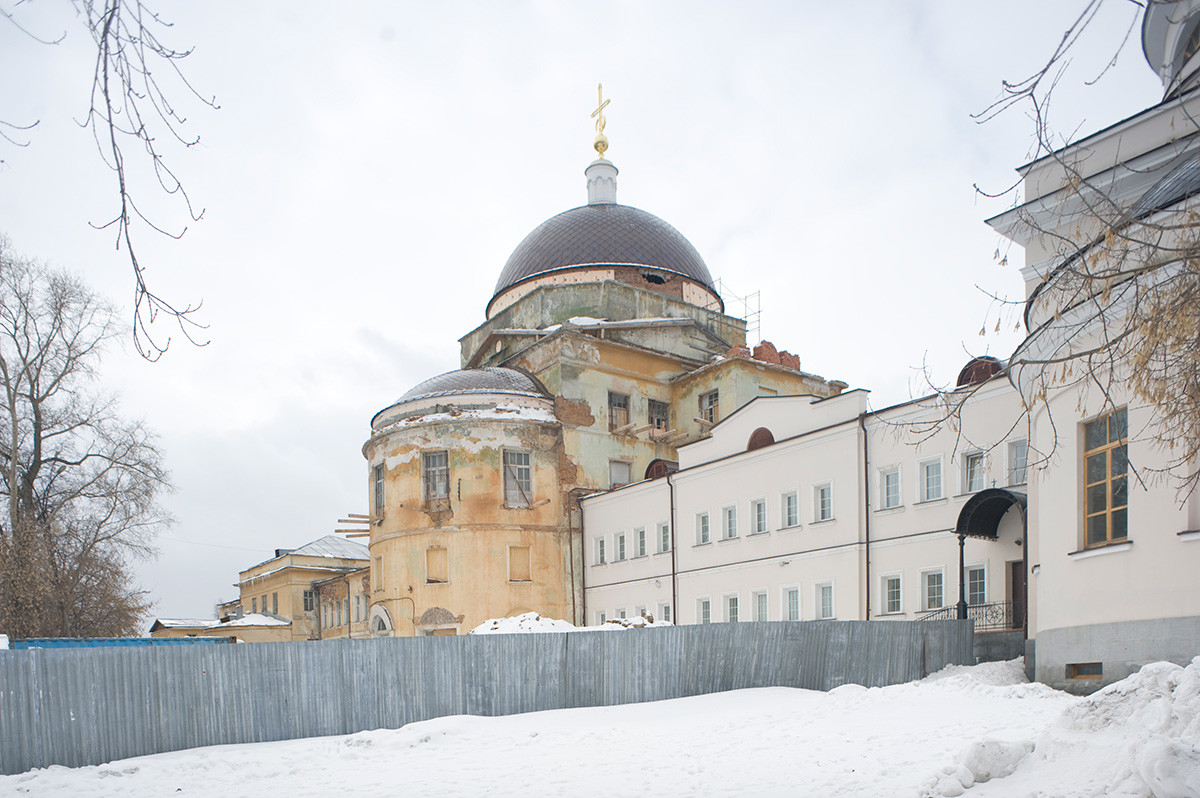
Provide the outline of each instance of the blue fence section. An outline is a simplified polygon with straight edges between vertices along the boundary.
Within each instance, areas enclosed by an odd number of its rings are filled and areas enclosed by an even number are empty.
[[[29,638],[10,641],[10,649],[17,650],[43,648],[96,648],[135,647],[139,648],[178,645],[199,645],[228,644],[236,642],[235,637],[211,638],[186,638]]]
[[[456,714],[493,715],[660,700],[751,687],[782,686],[826,690],[847,682],[878,687],[920,678],[947,665],[973,663],[971,621],[901,622],[830,621],[720,624],[606,632],[339,640],[319,642],[143,647],[37,648],[0,652],[0,771],[11,774],[46,765],[87,766],[132,756],[218,744],[259,742],[348,733]]]

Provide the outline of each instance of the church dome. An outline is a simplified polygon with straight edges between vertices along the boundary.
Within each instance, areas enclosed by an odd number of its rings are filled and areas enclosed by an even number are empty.
[[[534,276],[556,271],[592,265],[629,265],[654,268],[680,274],[715,292],[712,278],[706,265],[694,246],[675,228],[660,218],[636,208],[610,203],[580,206],[553,217],[534,229],[519,245],[508,260],[495,287],[494,298],[515,284]]]
[[[397,400],[396,404],[434,398],[475,394],[514,394],[544,397],[549,394],[534,377],[515,369],[494,367],[451,371],[423,381],[405,393]]]

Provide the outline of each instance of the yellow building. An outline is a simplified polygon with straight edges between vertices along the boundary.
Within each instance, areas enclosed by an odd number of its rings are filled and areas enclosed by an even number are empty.
[[[765,343],[748,350],[745,321],[727,315],[704,260],[682,234],[657,216],[615,202],[617,168],[602,156],[586,169],[588,204],[553,217],[528,234],[504,265],[482,324],[461,339],[462,369],[425,380],[375,416],[363,453],[368,462],[370,509],[370,632],[379,635],[458,634],[492,618],[532,611],[583,625],[582,543],[578,500],[581,496],[674,471],[677,446],[703,438],[721,417],[758,396],[801,394],[832,397],[847,386],[801,371],[799,358]]]

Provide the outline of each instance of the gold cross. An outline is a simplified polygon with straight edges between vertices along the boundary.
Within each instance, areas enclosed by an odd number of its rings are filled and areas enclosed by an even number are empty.
[[[606,121],[603,112],[610,101],[603,99],[602,88],[602,84],[598,84],[598,108],[590,116],[597,118],[596,127],[597,134],[603,134],[606,125]]]

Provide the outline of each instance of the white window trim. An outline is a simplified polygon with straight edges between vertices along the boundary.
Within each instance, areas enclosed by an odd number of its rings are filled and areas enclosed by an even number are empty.
[[[695,622],[699,625],[707,623],[712,623],[712,617],[711,596],[702,596],[696,598],[695,607]],[[708,621],[703,621],[702,605],[707,603],[708,615]]]
[[[771,530],[769,511],[769,506],[766,496],[752,499],[748,502],[748,516],[750,525],[748,535],[761,535],[768,534]],[[763,511],[763,525],[761,530],[756,529],[758,517],[757,508],[761,504]]]
[[[662,602],[658,604],[658,611],[655,617],[658,620],[666,621],[674,623],[670,602]],[[671,618],[665,617],[672,614]]]
[[[989,588],[990,570],[987,566],[986,560],[982,562],[968,563],[964,563],[964,577],[966,581],[964,588],[964,593],[969,606],[970,604],[970,588],[969,573],[973,570],[983,570],[984,574],[984,594],[983,603],[988,603],[991,592]]]
[[[803,619],[803,603],[801,585],[797,584],[783,585],[780,589],[780,608],[779,612],[780,620],[790,621],[793,620],[789,617],[790,609],[790,603],[789,594],[792,590],[796,591],[797,597],[797,616],[794,620],[799,621]]]
[[[925,568],[920,570],[920,587],[921,591],[920,602],[923,611],[930,611],[946,609],[950,605],[948,601],[949,597],[948,584],[946,574],[946,570],[944,566],[938,566]],[[928,593],[926,581],[926,577],[931,574],[940,574],[942,591],[941,605],[937,607],[932,607],[928,605]]]
[[[725,541],[738,539],[740,535],[738,515],[736,504],[722,507],[720,519],[721,523],[721,536],[720,540]],[[730,526],[729,522],[732,518],[733,534],[729,535],[729,531]]]
[[[606,536],[601,535],[594,537],[593,554],[593,567],[607,565],[608,561],[607,556]]]
[[[770,608],[769,591],[765,588],[758,588],[750,590],[750,600],[751,620],[755,622],[770,621]],[[766,617],[759,618],[759,597],[766,597],[767,610]]]
[[[736,592],[722,594],[722,608],[724,611],[724,622],[728,623],[733,622],[742,622],[742,606],[740,600],[740,594]],[[730,621],[729,602],[731,599],[736,601],[738,621]]]
[[[883,511],[899,509],[903,507],[903,483],[901,477],[901,470],[898,464],[880,467],[877,472],[877,482],[879,491],[878,510]],[[884,476],[895,473],[897,481],[896,503],[891,505],[887,504],[887,494]]]
[[[665,554],[670,552],[674,545],[673,535],[669,522],[659,522],[656,526],[656,554]],[[662,546],[664,527],[667,533],[667,539],[668,545],[665,549]]]
[[[1029,446],[1027,438],[1016,438],[1005,441],[1005,481],[1009,487],[1027,484],[1029,475]],[[1017,483],[1012,482],[1013,470],[1013,459],[1012,454],[1013,446],[1018,443],[1025,443],[1025,452],[1024,481]]]
[[[965,495],[977,493],[988,488],[989,459],[985,451],[978,449],[973,449],[963,453],[961,457],[961,465],[959,477],[961,481],[959,494]],[[971,458],[977,456],[981,457],[982,479],[981,486],[975,490],[970,487],[969,474],[969,462]]]
[[[836,609],[836,597],[835,584],[834,580],[823,580],[814,583],[813,587],[814,591],[814,617],[818,620],[835,620],[837,616]],[[821,592],[824,587],[830,588],[830,615],[824,616],[821,614],[823,606],[821,599]]]
[[[813,517],[812,524],[823,524],[832,522],[836,520],[836,514],[833,499],[833,481],[830,480],[812,483],[810,492],[813,502]],[[829,517],[825,518],[820,517],[820,513],[821,509],[818,497],[818,490],[823,487],[829,488],[829,507],[830,513]]]
[[[799,498],[799,489],[785,491],[780,494],[780,531],[796,529],[801,527],[800,517],[801,509]],[[787,499],[790,496],[795,497],[796,508],[795,523],[788,525],[787,522],[787,509],[786,511]]]
[[[707,511],[700,511],[695,514],[695,545],[698,546],[710,545],[712,543],[711,514]],[[701,540],[701,518],[705,519],[705,523],[707,538],[706,540]]]
[[[631,560],[648,556],[650,552],[645,527],[636,527],[632,529],[633,543],[633,554]]]
[[[917,497],[916,504],[927,504],[933,502],[946,500],[946,480],[944,458],[940,455],[936,457],[926,458],[918,461]],[[927,498],[928,493],[927,486],[927,474],[926,467],[935,463],[939,464],[940,482],[939,495]]]
[[[902,572],[879,573],[878,583],[880,588],[879,597],[879,616],[896,616],[904,614],[904,582]],[[887,582],[892,579],[899,580],[899,606],[897,610],[887,610],[887,590],[885,586]]]
[[[613,558],[612,562],[621,562],[627,560],[628,551],[626,533],[622,530],[614,534]]]

